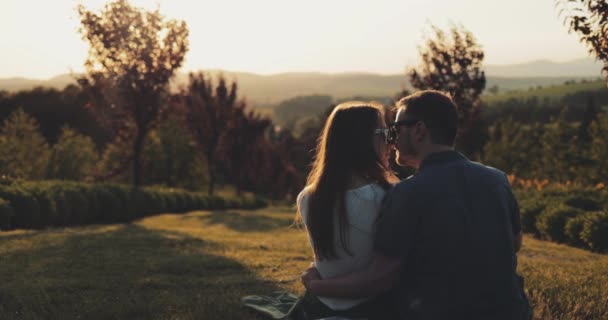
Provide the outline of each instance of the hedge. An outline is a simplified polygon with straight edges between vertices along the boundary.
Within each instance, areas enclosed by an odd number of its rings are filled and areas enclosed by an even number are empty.
[[[34,229],[52,226],[62,226],[83,225],[97,223],[115,223],[128,222],[138,218],[163,213],[179,213],[196,210],[212,210],[233,208],[248,209],[255,209],[267,206],[266,201],[258,197],[250,196],[235,198],[226,198],[182,190],[156,187],[147,187],[136,189],[126,185],[110,184],[91,184],[74,182],[54,181],[26,182],[18,181],[0,183],[0,230],[23,229]]]
[[[565,189],[548,187],[540,190],[529,188],[514,189],[520,206],[522,226],[524,232],[531,233],[536,237],[597,251],[608,251],[608,188],[585,188],[581,187]]]

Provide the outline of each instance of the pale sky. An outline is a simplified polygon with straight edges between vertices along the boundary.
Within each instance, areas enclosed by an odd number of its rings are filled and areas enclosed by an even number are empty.
[[[462,24],[474,34],[486,53],[485,64],[503,64],[520,63],[540,59],[549,59],[557,62],[586,57],[586,49],[577,39],[576,35],[569,35],[559,16],[553,0],[321,0],[131,0],[132,5],[153,9],[158,5],[167,18],[185,19],[190,29],[190,47],[183,70],[220,69],[268,74],[295,71],[326,72],[372,72],[388,74],[402,73],[406,65],[416,64],[418,60],[417,46],[422,43],[423,33],[431,22],[445,29],[450,21]],[[43,79],[73,71],[80,72],[87,53],[87,45],[77,32],[79,22],[75,8],[79,2],[94,10],[100,9],[105,1],[99,0],[0,0],[0,78],[17,76]]]

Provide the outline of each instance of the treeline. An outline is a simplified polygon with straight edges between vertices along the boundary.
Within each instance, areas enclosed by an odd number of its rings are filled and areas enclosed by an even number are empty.
[[[608,106],[608,90],[606,90],[604,82],[604,88],[592,90],[581,88],[580,91],[558,96],[553,96],[541,93],[537,95],[533,94],[527,95],[523,94],[519,97],[515,96],[505,100],[499,101],[490,101],[487,105],[483,116],[490,125],[505,118],[510,118],[517,122],[526,124],[537,123],[546,123],[559,116],[562,110],[566,107],[567,111],[565,116],[568,121],[574,122],[583,121],[587,107],[591,105],[599,110],[603,106]],[[570,86],[561,86],[560,88],[565,91]]]
[[[147,133],[143,150],[143,185],[159,185],[212,193],[216,185],[233,185],[239,192],[250,191],[278,199],[295,196],[302,184],[310,154],[303,142],[294,138],[288,130],[276,128],[272,121],[255,113],[238,96],[236,83],[227,83],[222,77],[215,82],[201,74],[191,76],[189,86],[170,97],[154,128]],[[62,90],[40,88],[14,93],[0,93],[0,174],[6,177],[34,180],[52,179],[95,182],[132,183],[132,149],[133,135],[109,133],[87,106],[87,92],[76,86],[69,86]]]
[[[602,112],[593,104],[589,104],[585,110],[581,120],[574,122],[568,120],[569,111],[565,107],[559,115],[548,122],[522,123],[509,118],[495,123],[489,130],[489,139],[484,148],[483,157],[484,162],[523,178],[529,178],[546,179],[552,182],[575,182],[592,186],[605,182],[608,175],[608,114]]]

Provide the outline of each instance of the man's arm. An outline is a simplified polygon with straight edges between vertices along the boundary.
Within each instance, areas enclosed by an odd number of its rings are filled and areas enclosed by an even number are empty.
[[[521,249],[523,237],[521,230],[520,232],[514,235],[513,246],[516,253]]]
[[[523,237],[519,205],[507,178],[507,184],[506,184],[509,206],[511,222],[513,234],[513,247],[516,254],[521,248]]]
[[[370,266],[364,270],[339,277],[330,279],[320,279],[316,270],[308,269],[303,275],[302,280],[305,286],[313,295],[346,298],[362,298],[376,295],[389,289],[398,280],[400,273],[402,261],[398,258],[390,257],[377,253],[375,253]]]

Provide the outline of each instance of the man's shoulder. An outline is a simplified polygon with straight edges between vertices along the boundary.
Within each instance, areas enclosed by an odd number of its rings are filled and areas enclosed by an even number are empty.
[[[410,198],[420,192],[423,181],[417,174],[415,174],[404,179],[394,185],[388,193],[389,195],[393,194],[397,194],[401,197],[408,197]]]
[[[492,180],[498,182],[509,183],[506,174],[502,171],[498,169],[491,166],[486,165],[480,162],[468,161],[467,163],[470,170],[471,175],[475,178],[487,180]]]

